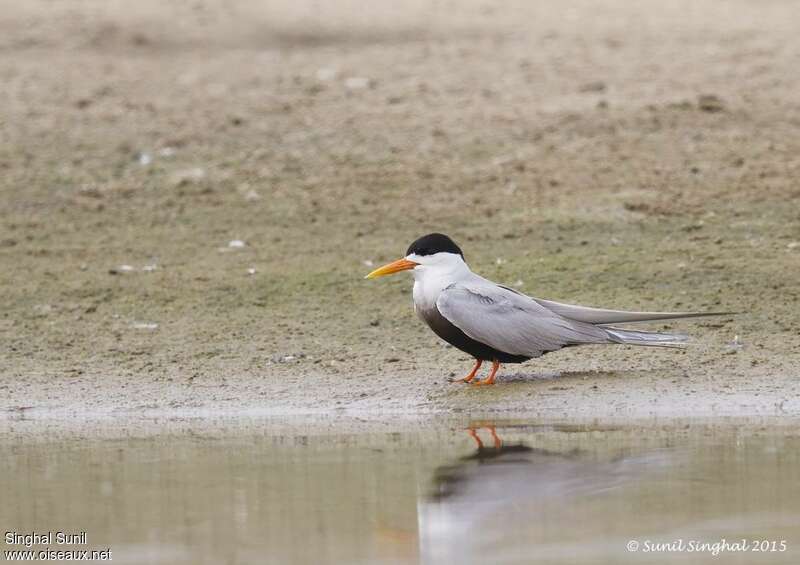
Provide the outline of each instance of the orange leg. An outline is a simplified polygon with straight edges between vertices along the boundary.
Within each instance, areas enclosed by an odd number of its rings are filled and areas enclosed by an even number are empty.
[[[450,383],[451,382],[464,382],[469,383],[474,379],[477,372],[482,364],[482,360],[478,359],[475,365],[470,373],[464,377],[459,379],[451,379]]]
[[[491,436],[493,440],[495,449],[499,449],[498,450],[502,448],[502,441],[498,436],[494,425],[489,425],[491,426],[487,426],[490,432]]]
[[[493,385],[495,382],[495,377],[501,363],[495,359],[492,363],[492,368],[489,375],[486,379],[477,381],[472,384],[476,385]]]
[[[472,428],[468,428],[468,432],[471,437],[476,441],[478,449],[482,449],[484,446],[483,442],[477,434],[476,430]]]
[[[497,434],[495,425],[489,425],[474,427],[471,426],[467,428],[467,432],[477,444],[478,449],[484,449],[484,444],[476,432],[483,427],[484,427],[488,430],[493,440],[495,450],[501,450],[503,443]]]

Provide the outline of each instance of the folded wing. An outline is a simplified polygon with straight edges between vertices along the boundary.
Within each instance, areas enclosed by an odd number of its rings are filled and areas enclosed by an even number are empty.
[[[606,329],[585,322],[564,317],[527,296],[486,281],[470,283],[454,283],[441,292],[436,303],[439,312],[469,337],[496,349],[510,354],[537,357],[548,351],[553,351],[569,345],[615,342]]]

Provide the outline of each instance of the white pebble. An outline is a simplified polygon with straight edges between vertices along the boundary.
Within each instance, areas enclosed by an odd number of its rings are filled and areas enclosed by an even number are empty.
[[[202,180],[206,177],[206,173],[205,169],[196,166],[195,168],[187,169],[175,172],[171,176],[172,183],[175,185],[180,186],[198,182]]]
[[[229,249],[230,248],[244,248],[246,245],[244,241],[240,240],[231,240],[228,244]]]
[[[370,86],[371,82],[369,78],[363,77],[350,77],[345,80],[345,85],[347,89],[353,90],[357,90],[366,88]]]
[[[317,80],[322,81],[328,81],[332,80],[336,77],[338,73],[336,69],[330,68],[321,68],[316,71],[316,76]]]

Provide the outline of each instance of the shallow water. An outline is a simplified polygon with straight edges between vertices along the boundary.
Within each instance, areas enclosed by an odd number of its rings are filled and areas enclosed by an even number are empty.
[[[110,549],[115,563],[684,563],[799,563],[800,555],[800,437],[796,428],[750,423],[598,426],[600,425],[459,419],[386,424],[352,421],[341,427],[335,421],[309,426],[268,420],[221,426],[198,425],[192,422],[99,432],[90,430],[69,433],[31,421],[8,425],[0,440],[0,528],[5,532],[86,531],[85,549]],[[670,542],[679,550],[679,540],[709,544],[704,552],[645,552],[655,542]],[[728,544],[716,558],[711,551],[723,541],[748,545],[748,552]],[[625,549],[631,539],[640,544],[637,552]]]

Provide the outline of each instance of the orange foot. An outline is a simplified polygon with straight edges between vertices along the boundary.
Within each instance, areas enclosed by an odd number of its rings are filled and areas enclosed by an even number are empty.
[[[483,425],[478,424],[477,426],[470,425],[467,429],[468,434],[472,437],[477,444],[478,449],[484,449],[484,445],[477,433],[478,430],[485,427],[489,432],[493,440],[494,448],[498,450],[502,448],[503,443],[497,434],[496,431],[495,425],[491,424]]]
[[[475,365],[470,373],[464,377],[459,379],[450,379],[450,382],[462,382],[469,383],[474,379],[477,372],[482,364],[482,360],[478,359]]]
[[[495,359],[492,363],[492,368],[489,375],[486,379],[477,381],[471,384],[476,386],[485,385],[491,385],[495,384],[495,377],[501,363]]]

